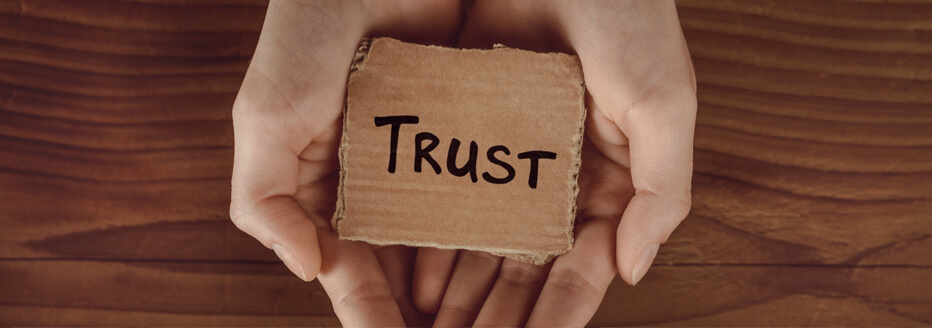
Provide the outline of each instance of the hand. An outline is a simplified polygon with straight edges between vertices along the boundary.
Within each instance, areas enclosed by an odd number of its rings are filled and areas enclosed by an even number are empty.
[[[366,34],[390,36],[411,42],[450,44],[455,38],[463,18],[460,3],[445,1],[294,1],[271,1],[256,50],[233,108],[235,147],[232,187],[231,218],[236,225],[275,252],[292,272],[305,281],[318,277],[332,300],[336,313],[343,324],[352,326],[405,325],[392,290],[372,248],[364,243],[340,241],[332,230],[329,221],[334,209],[338,171],[337,150],[342,126],[341,117],[348,71],[360,39]]]
[[[437,313],[435,326],[584,326],[594,314],[617,271],[626,282],[634,285],[646,274],[659,248],[689,211],[691,198],[692,146],[697,104],[695,78],[673,1],[637,1],[615,2],[574,1],[528,2],[524,1],[478,0],[472,8],[458,46],[469,48],[490,48],[493,43],[539,51],[561,51],[579,54],[589,96],[586,135],[579,178],[578,213],[574,249],[556,259],[551,266],[539,267],[478,252],[454,252],[421,248],[418,253],[414,273],[414,301],[422,312]]]

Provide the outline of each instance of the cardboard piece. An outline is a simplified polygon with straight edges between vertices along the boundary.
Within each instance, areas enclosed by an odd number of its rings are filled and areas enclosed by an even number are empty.
[[[500,47],[490,50],[458,49],[410,44],[385,37],[361,43],[348,80],[343,136],[340,148],[341,176],[333,224],[341,239],[358,240],[380,245],[402,245],[478,250],[541,265],[572,248],[579,166],[585,116],[584,87],[581,67],[577,56],[556,53],[544,54]]]

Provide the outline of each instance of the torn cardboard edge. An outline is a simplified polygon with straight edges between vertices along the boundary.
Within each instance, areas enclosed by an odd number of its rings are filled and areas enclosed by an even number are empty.
[[[363,241],[375,245],[403,245],[417,247],[430,247],[455,250],[463,249],[488,252],[493,255],[507,257],[520,261],[537,265],[542,265],[572,249],[574,242],[574,232],[577,208],[576,199],[579,191],[578,184],[578,177],[581,164],[581,155],[587,111],[585,104],[585,87],[581,65],[577,65],[576,71],[573,77],[578,82],[574,86],[581,95],[578,105],[577,132],[573,140],[571,168],[567,177],[569,206],[566,210],[565,221],[566,230],[563,234],[566,241],[566,247],[555,251],[529,252],[499,247],[489,247],[478,245],[472,245],[467,248],[457,245],[447,245],[434,242],[402,239],[394,240],[381,240],[364,236],[346,236],[341,231],[346,208],[345,182],[347,174],[347,155],[350,145],[347,141],[348,131],[344,128],[339,149],[340,168],[336,209],[331,223],[341,240]],[[351,65],[347,85],[354,79],[356,72],[364,69],[371,49],[381,42],[402,42],[389,38],[366,38],[360,42]],[[508,51],[538,55],[541,53],[506,47],[500,44],[495,44],[492,49],[462,49],[428,45],[411,45],[417,47],[425,47],[447,52],[485,52]],[[347,127],[349,104],[349,88],[344,98],[343,119],[344,127]],[[552,55],[572,57],[578,62],[577,56],[561,53],[548,53]]]

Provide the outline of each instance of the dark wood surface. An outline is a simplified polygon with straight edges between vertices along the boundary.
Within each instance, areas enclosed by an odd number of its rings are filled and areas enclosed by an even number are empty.
[[[615,282],[591,325],[730,326],[932,326],[932,1],[680,1],[679,11],[699,81],[693,211],[662,249],[650,274],[635,288]],[[230,109],[258,37],[265,10],[264,0],[154,1],[0,0],[0,305],[0,325],[232,325],[239,326],[338,325],[326,295],[317,283],[306,284],[293,277],[271,252],[236,229],[227,218],[233,142]]]

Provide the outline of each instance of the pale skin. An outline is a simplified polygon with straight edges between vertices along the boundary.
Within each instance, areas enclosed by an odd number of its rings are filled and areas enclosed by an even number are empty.
[[[691,198],[692,146],[696,109],[696,87],[692,67],[672,1],[475,1],[466,17],[461,3],[450,1],[294,1],[271,1],[260,40],[233,109],[235,148],[231,212],[235,224],[280,256],[289,269],[303,280],[319,279],[333,302],[334,311],[346,326],[581,326],[590,320],[615,275],[632,285],[644,277],[659,248],[689,211]],[[341,129],[341,113],[348,69],[357,45],[362,36],[388,36],[410,42],[486,48],[495,43],[538,51],[560,51],[578,54],[583,65],[589,110],[579,183],[578,212],[574,249],[542,267],[481,253],[398,246],[375,247],[359,242],[340,241],[330,226],[338,175],[337,148]]]

